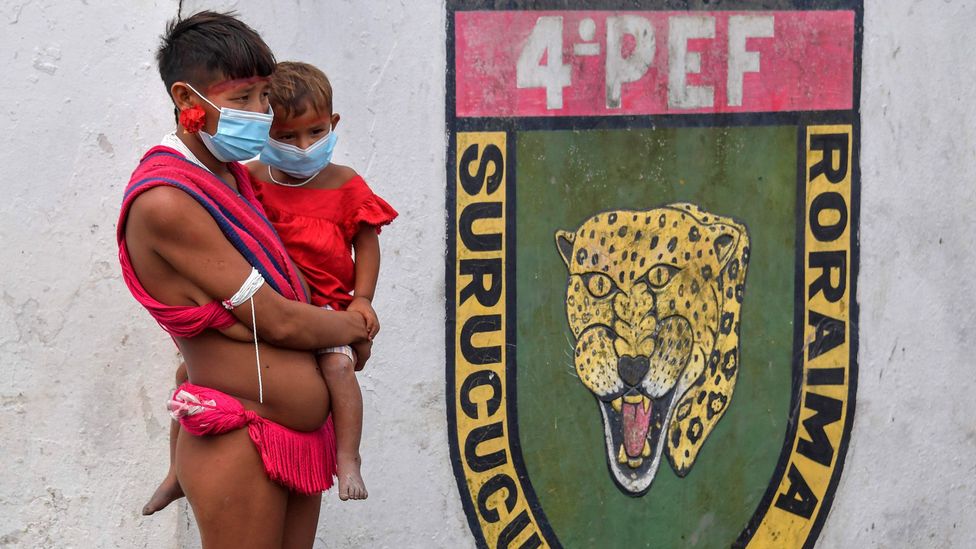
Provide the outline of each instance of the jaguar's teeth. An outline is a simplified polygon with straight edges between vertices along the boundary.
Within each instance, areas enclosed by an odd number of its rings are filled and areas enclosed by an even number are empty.
[[[645,413],[649,410],[651,403],[650,399],[642,396],[642,403],[643,409]]]
[[[624,463],[628,463],[628,459],[623,444],[621,444],[620,447],[617,458],[619,463],[624,464]]]
[[[645,439],[643,448],[641,453],[642,457],[649,457],[651,454],[651,448],[648,440]]]
[[[617,413],[621,413],[622,407],[622,403],[623,399],[621,397],[617,397],[619,398],[613,400],[611,404],[613,408]]]
[[[641,401],[646,398],[641,395],[625,395],[623,398],[624,401],[629,404],[637,404],[641,402]]]
[[[643,459],[642,457],[636,457],[638,458],[634,458],[627,460],[627,463],[630,467],[635,469],[641,466]]]

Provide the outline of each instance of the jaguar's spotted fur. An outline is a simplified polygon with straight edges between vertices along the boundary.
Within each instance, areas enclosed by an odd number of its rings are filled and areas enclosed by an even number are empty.
[[[635,495],[646,492],[655,476],[663,449],[679,477],[687,475],[708,435],[729,406],[739,367],[739,317],[749,255],[749,239],[746,227],[735,220],[706,212],[694,204],[680,203],[643,211],[617,210],[594,215],[573,232],[559,231],[556,235],[557,247],[569,271],[566,305],[568,322],[575,339],[575,367],[581,381],[597,397],[603,417],[609,464],[619,486]]]

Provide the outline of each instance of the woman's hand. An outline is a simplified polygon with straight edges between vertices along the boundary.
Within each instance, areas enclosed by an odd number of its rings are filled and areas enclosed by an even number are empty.
[[[372,340],[379,331],[380,327],[377,316],[369,300],[364,297],[354,297],[352,301],[346,309],[350,312],[356,312],[362,315],[365,320],[369,340]]]

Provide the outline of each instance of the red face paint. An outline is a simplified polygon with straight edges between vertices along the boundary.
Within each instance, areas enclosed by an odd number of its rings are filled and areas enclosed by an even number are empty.
[[[290,131],[304,129],[320,125],[325,126],[329,126],[331,122],[331,116],[319,116],[316,111],[308,111],[304,114],[296,117],[292,117],[281,123],[275,123],[275,128],[281,131]]]
[[[269,77],[255,76],[252,77],[226,80],[212,85],[208,87],[206,93],[208,94],[217,94],[232,88],[243,87],[251,85],[257,82],[265,82],[269,81]]]

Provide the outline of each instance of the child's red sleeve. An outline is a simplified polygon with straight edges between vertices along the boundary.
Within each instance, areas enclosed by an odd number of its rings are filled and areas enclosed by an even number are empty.
[[[373,193],[371,189],[364,183],[354,199],[349,201],[350,213],[346,218],[345,229],[347,235],[352,239],[364,225],[375,227],[377,233],[381,232],[381,227],[391,223],[398,215],[397,211],[382,198]]]

